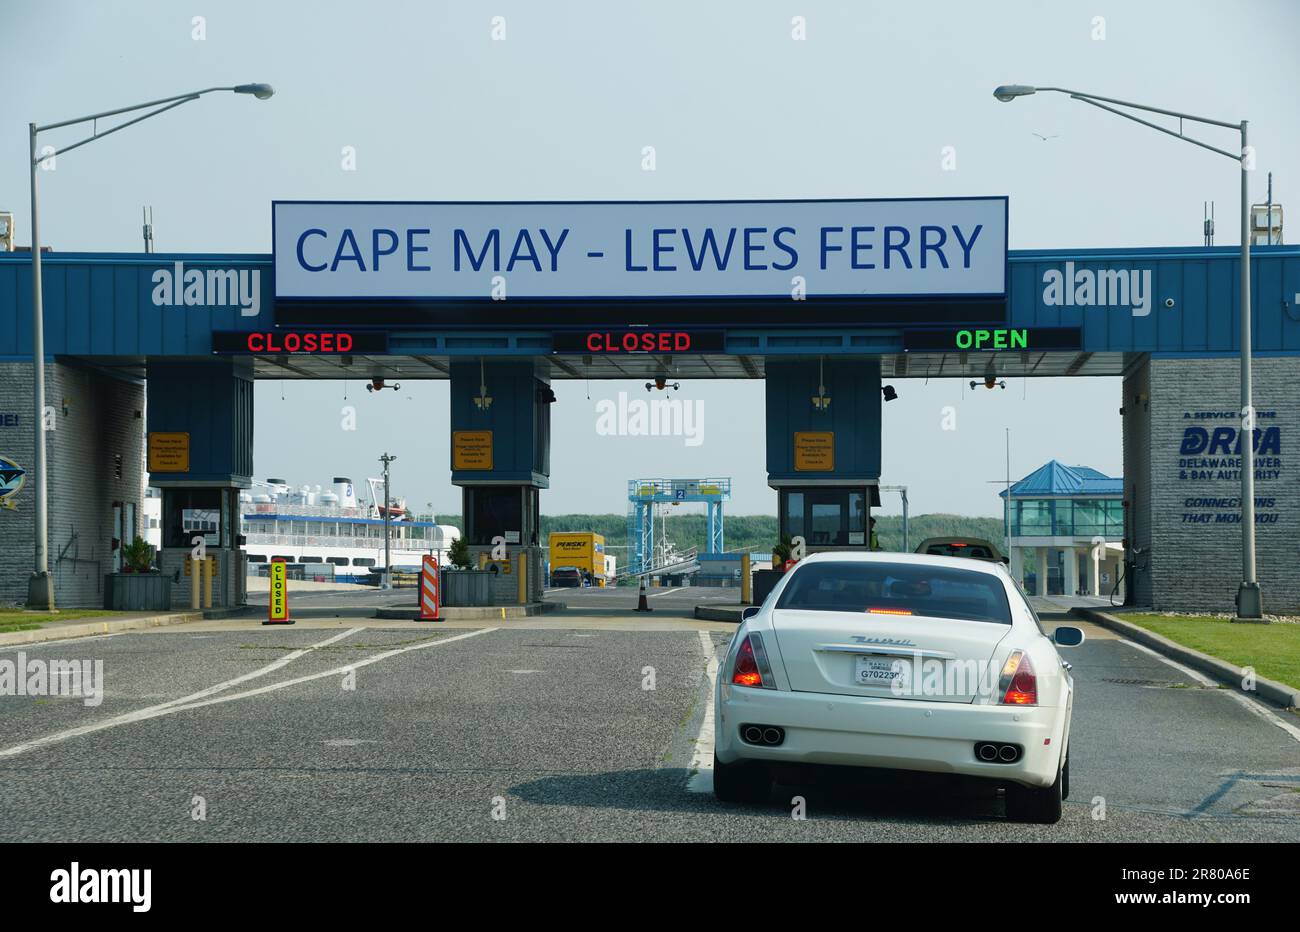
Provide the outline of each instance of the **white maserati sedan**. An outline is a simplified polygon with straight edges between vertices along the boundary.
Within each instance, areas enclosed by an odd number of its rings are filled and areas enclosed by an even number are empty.
[[[747,609],[717,673],[713,782],[716,797],[727,802],[760,802],[770,796],[774,765],[826,765],[944,773],[987,779],[1005,787],[1007,817],[1019,821],[1056,823],[1069,790],[1069,741],[1074,681],[1056,648],[1083,643],[1081,629],[1058,626],[1050,636],[1002,563],[920,554],[857,552],[814,554],[794,565],[760,607]]]

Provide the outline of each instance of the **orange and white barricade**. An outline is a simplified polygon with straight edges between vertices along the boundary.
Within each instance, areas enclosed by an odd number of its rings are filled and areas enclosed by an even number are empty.
[[[419,610],[417,621],[439,621],[440,601],[440,580],[438,563],[436,557],[429,555],[424,555],[422,564],[419,587]]]

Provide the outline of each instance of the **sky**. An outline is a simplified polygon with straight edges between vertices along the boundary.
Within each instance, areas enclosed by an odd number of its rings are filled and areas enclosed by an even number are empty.
[[[214,94],[65,156],[42,179],[42,240],[61,250],[140,251],[141,206],[153,207],[157,251],[270,252],[272,199],[474,200],[1009,196],[1011,248],[1199,245],[1204,200],[1216,201],[1221,245],[1235,244],[1239,174],[1227,160],[1059,95],[1044,94],[1001,105],[990,92],[1004,82],[1068,87],[1231,121],[1249,118],[1258,160],[1251,193],[1262,201],[1266,172],[1274,171],[1274,200],[1286,204],[1295,182],[1284,154],[1300,151],[1295,99],[1300,5],[1289,0],[1138,2],[767,2],[383,2],[0,2],[0,47],[11,78],[0,101],[0,208],[16,211],[19,243],[27,239],[26,127],[210,86],[266,81],[277,89],[271,101]],[[883,406],[883,484],[908,485],[912,513],[999,514],[1009,428],[1011,472],[1016,479],[1052,458],[1121,474],[1118,378],[1011,379],[1004,390],[971,390],[965,380],[898,380],[898,399]],[[623,511],[628,478],[731,476],[733,514],[774,513],[777,494],[766,486],[762,381],[683,382],[678,398],[703,404],[700,439],[601,435],[598,403],[646,396],[642,383],[557,381],[549,490],[541,496],[544,513]],[[404,382],[400,391],[367,395],[363,383],[260,381],[256,391],[255,473],[306,485],[378,474],[380,453],[394,453],[393,488],[419,510],[460,511],[460,491],[449,484],[447,382]],[[1234,148],[1231,131],[1207,130],[1211,143]],[[356,407],[355,431],[338,429],[347,405]],[[642,171],[642,149],[655,146],[656,170]],[[955,409],[956,430],[942,429],[946,406]],[[886,495],[882,512],[898,513],[898,497]]]

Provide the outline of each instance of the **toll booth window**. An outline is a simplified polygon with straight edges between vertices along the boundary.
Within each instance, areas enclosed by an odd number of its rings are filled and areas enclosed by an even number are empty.
[[[344,557],[327,557],[326,561],[337,566],[347,566],[349,562],[348,558]]]
[[[354,558],[352,562],[354,566],[372,567],[376,564],[376,560],[372,558]]]
[[[805,536],[804,519],[804,497],[802,492],[791,492],[786,494],[785,525],[782,533],[791,537],[798,536]]]
[[[471,508],[470,543],[477,545],[491,544],[493,536],[505,537],[508,530],[518,531],[521,523],[522,502],[519,487],[508,486],[499,488],[489,487],[478,487],[471,490],[472,504]]]
[[[207,546],[220,547],[222,489],[177,489],[165,491],[164,500],[163,523],[163,547],[193,547],[193,537],[202,536]]]
[[[867,544],[868,501],[865,489],[806,488],[797,490],[782,490],[781,535],[802,536],[810,547],[841,546],[861,546]]]

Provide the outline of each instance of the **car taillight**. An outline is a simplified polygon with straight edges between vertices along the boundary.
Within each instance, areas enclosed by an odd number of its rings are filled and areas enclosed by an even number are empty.
[[[1029,656],[1022,651],[1016,649],[1011,655],[1004,666],[1000,679],[999,688],[1002,694],[1001,704],[1030,705],[1037,705],[1037,689],[1036,678]]]
[[[733,685],[756,687],[763,686],[762,677],[758,667],[750,637],[746,637],[738,651],[733,671],[732,680]]]
[[[761,635],[756,632],[746,635],[737,651],[731,674],[731,683],[735,685],[771,689],[776,689],[776,682],[765,649]]]

